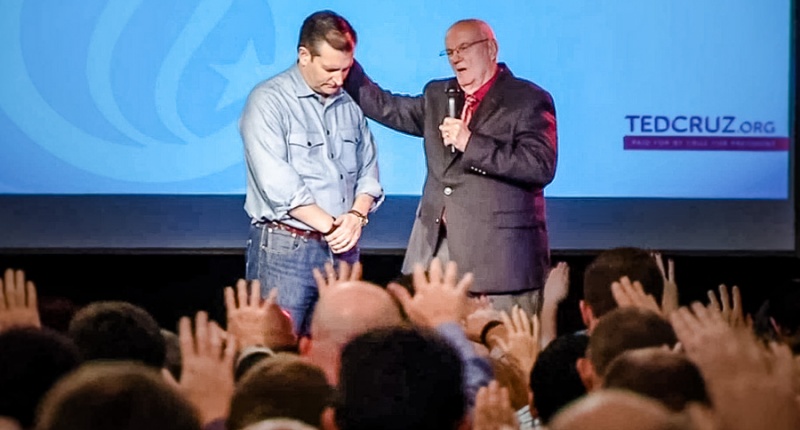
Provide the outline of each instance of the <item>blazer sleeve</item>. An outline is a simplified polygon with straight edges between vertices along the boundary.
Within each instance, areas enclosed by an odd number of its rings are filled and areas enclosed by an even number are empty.
[[[422,96],[411,96],[395,94],[381,88],[366,75],[358,62],[355,61],[345,82],[344,88],[361,108],[366,116],[392,129],[415,136],[422,137],[424,129],[424,101]]]
[[[543,187],[551,182],[555,175],[557,156],[557,136],[555,110],[552,98],[548,93],[542,91],[514,101],[520,106],[509,110],[513,129],[511,141],[503,141],[498,137],[477,132],[472,133],[463,156],[468,171],[479,171],[491,176],[535,187]]]

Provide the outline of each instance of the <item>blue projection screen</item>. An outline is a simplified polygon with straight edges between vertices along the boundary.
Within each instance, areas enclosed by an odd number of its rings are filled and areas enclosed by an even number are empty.
[[[793,175],[795,103],[792,0],[589,0],[423,1],[383,2],[352,0],[346,2],[241,0],[106,1],[6,0],[0,3],[0,249],[53,248],[238,249],[243,246],[247,221],[242,208],[245,180],[242,144],[236,123],[249,91],[259,82],[286,69],[295,61],[300,23],[311,12],[330,7],[348,18],[360,36],[355,55],[376,82],[397,93],[418,94],[428,80],[453,75],[445,58],[439,56],[447,26],[461,18],[480,17],[496,30],[501,59],[516,75],[535,82],[552,93],[556,106],[559,138],[558,173],[546,190],[554,249],[597,249],[624,244],[679,250],[794,251]],[[425,173],[421,140],[370,123],[378,143],[381,180],[390,197],[364,240],[367,249],[403,249]]]

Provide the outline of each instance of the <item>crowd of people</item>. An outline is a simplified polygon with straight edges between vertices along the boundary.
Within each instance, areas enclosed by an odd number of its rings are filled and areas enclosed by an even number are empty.
[[[561,262],[551,269],[543,189],[555,176],[558,144],[554,102],[547,90],[514,75],[498,58],[499,45],[489,24],[477,19],[460,20],[448,27],[443,53],[456,76],[429,82],[419,96],[396,95],[377,86],[354,58],[357,34],[346,19],[329,10],[307,16],[300,30],[297,64],[252,89],[240,121],[248,178],[245,208],[251,221],[246,257],[246,279],[224,289],[226,321],[212,322],[205,311],[181,318],[176,327],[161,327],[145,309],[125,302],[94,302],[76,312],[62,331],[42,323],[55,320],[39,309],[36,288],[22,270],[6,270],[0,284],[0,430],[202,429],[253,430],[407,430],[611,429],[780,430],[800,429],[800,362],[793,357],[800,349],[800,287],[766,304],[754,319],[743,314],[740,289],[721,286],[705,303],[680,303],[672,263],[638,248],[615,248],[601,253],[585,270],[579,310],[586,329],[566,334],[555,318],[570,290],[569,267]],[[363,281],[359,245],[362,230],[385,197],[378,178],[377,151],[365,118],[371,118],[395,130],[423,138],[427,176],[407,248],[402,276],[385,286]]]
[[[321,297],[311,316],[309,334],[298,336],[288,313],[277,305],[277,289],[263,299],[259,282],[242,280],[224,290],[226,322],[210,321],[206,312],[179,319],[176,329],[160,327],[146,310],[125,302],[94,302],[76,311],[65,332],[42,326],[35,285],[21,270],[6,269],[0,288],[0,428],[5,429],[355,429],[718,429],[800,429],[800,362],[794,356],[800,349],[800,294],[795,288],[765,304],[755,318],[742,313],[740,289],[723,287],[709,294],[709,302],[680,305],[671,263],[637,248],[617,248],[600,253],[585,271],[580,309],[587,330],[560,334],[554,316],[570,289],[569,268],[560,262],[551,271],[544,288],[542,313],[532,315],[515,306],[510,312],[495,310],[490,299],[468,297],[475,278],[459,272],[456,264],[433,261],[427,269],[417,265],[409,281],[381,286],[363,280],[361,263],[312,271]]]

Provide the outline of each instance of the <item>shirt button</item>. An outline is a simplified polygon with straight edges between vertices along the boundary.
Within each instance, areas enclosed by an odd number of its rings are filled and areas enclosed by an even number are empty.
[[[326,134],[329,135],[330,135],[330,130],[326,130]]]
[[[436,224],[439,224],[440,222],[440,218],[436,218],[435,221]]]
[[[342,201],[343,204],[345,202],[345,198],[342,198],[341,202]]]
[[[330,158],[333,159],[334,158],[334,154],[332,153],[330,153]]]
[[[308,142],[307,143],[308,146],[312,146],[312,144],[310,141]]]
[[[452,194],[453,190],[452,188],[448,186],[449,187],[445,187],[443,191],[446,196],[450,196]]]
[[[339,175],[340,179],[344,179],[344,176],[341,174]]]

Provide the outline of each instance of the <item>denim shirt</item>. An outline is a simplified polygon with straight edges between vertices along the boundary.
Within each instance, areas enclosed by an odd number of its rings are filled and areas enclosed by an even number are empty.
[[[312,228],[289,216],[288,211],[303,205],[316,204],[336,218],[352,208],[356,195],[367,194],[375,198],[371,213],[383,202],[384,194],[379,182],[376,146],[362,111],[348,94],[341,90],[332,96],[323,97],[315,93],[304,80],[296,64],[285,71],[257,85],[250,94],[239,122],[239,126],[244,145],[247,174],[245,209],[253,222],[280,221],[297,228],[312,230]]]
[[[474,408],[477,393],[481,387],[489,385],[494,376],[492,367],[488,360],[478,355],[470,342],[467,338],[461,325],[457,323],[445,323],[435,327],[438,334],[445,338],[458,353],[464,366],[463,373],[464,381],[465,397],[469,408]]]

